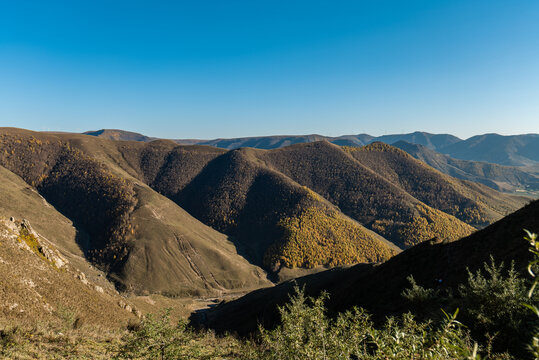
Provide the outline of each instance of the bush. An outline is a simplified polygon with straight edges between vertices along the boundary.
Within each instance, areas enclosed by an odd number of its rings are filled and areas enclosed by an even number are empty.
[[[503,351],[507,350],[516,355],[523,356],[524,343],[528,343],[530,335],[530,326],[534,319],[522,305],[527,299],[526,281],[518,275],[514,268],[514,264],[506,271],[504,271],[504,264],[496,265],[493,258],[489,264],[485,262],[483,271],[478,270],[475,274],[469,271],[467,283],[460,285],[458,289],[460,306],[463,310],[462,318],[471,328],[477,339],[484,341],[493,336],[492,343],[494,350]]]
[[[438,326],[428,323],[418,323],[411,314],[404,314],[400,320],[390,318],[382,329],[378,330],[373,325],[368,315],[361,309],[356,308],[341,314],[335,319],[330,319],[323,304],[328,297],[324,292],[319,298],[306,297],[303,290],[296,289],[296,293],[285,306],[279,308],[282,324],[270,331],[260,328],[261,336],[261,348],[258,354],[258,359],[269,360],[273,359],[286,360],[307,359],[311,360],[334,359],[438,359],[475,358],[477,350],[473,345],[460,323],[455,320],[455,316],[448,316],[446,320]]]
[[[188,329],[186,321],[180,320],[176,325],[172,325],[170,319],[170,309],[166,309],[159,315],[148,314],[141,322],[138,326],[130,326],[131,330],[126,337],[124,345],[119,349],[117,358],[138,359],[189,359],[196,355],[197,348],[189,345],[190,341],[193,337],[193,333]]]
[[[452,309],[462,309],[460,319],[468,328],[472,336],[481,343],[486,344],[484,351],[488,353],[495,352],[502,353],[507,352],[519,358],[525,358],[529,356],[526,346],[532,339],[531,331],[538,323],[537,319],[521,305],[531,300],[532,307],[537,304],[539,298],[535,295],[528,299],[527,281],[519,276],[512,263],[507,271],[503,263],[497,264],[491,256],[490,263],[484,263],[483,268],[475,272],[468,271],[468,277],[466,282],[458,286],[456,294],[452,294],[451,289],[437,290],[424,288],[418,285],[412,277],[408,278],[412,286],[403,292],[403,297],[408,300],[411,309],[418,315],[425,319],[437,319],[439,308]]]
[[[525,238],[530,244],[529,250],[533,255],[533,259],[528,266],[528,271],[533,278],[533,282],[527,295],[529,299],[524,304],[535,316],[536,324],[533,329],[531,343],[529,346],[529,350],[533,355],[535,359],[539,359],[539,329],[537,325],[537,320],[539,320],[539,309],[537,303],[537,301],[533,302],[534,296],[536,293],[534,292],[539,280],[536,276],[537,266],[539,263],[539,243],[537,240],[537,235],[526,230],[527,235]]]

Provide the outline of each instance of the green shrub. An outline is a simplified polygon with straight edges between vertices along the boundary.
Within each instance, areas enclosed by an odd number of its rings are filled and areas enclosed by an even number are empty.
[[[536,275],[536,268],[539,263],[539,243],[537,240],[537,234],[532,233],[527,230],[524,231],[528,234],[525,238],[530,244],[529,251],[534,255],[528,266],[528,271],[533,278],[533,282],[527,294],[528,300],[523,304],[526,308],[530,309],[535,316],[537,321],[539,318],[539,309],[536,300],[534,303],[534,294],[536,296],[535,289],[539,281]],[[531,344],[529,345],[529,349],[535,359],[539,359],[539,329],[536,322],[536,326],[532,329],[532,335]]]
[[[137,327],[132,325],[123,345],[118,352],[117,358],[138,359],[190,359],[194,357],[198,351],[197,346],[189,346],[194,334],[188,329],[186,321],[181,320],[175,325],[171,325],[170,314],[171,309],[166,309],[159,315],[148,314]]]
[[[327,316],[324,303],[328,296],[324,293],[318,298],[306,297],[303,290],[296,289],[296,293],[285,306],[279,308],[282,323],[275,329],[270,331],[260,328],[261,336],[261,347],[257,359],[274,360],[363,359],[439,359],[476,358],[477,347],[473,345],[460,323],[455,320],[455,316],[450,316],[438,326],[428,323],[418,323],[411,314],[406,314],[399,319],[390,318],[382,329],[375,329],[368,315],[361,309],[355,308],[339,315],[335,320]]]
[[[439,315],[438,309],[462,309],[460,319],[468,328],[472,336],[481,343],[485,345],[483,352],[490,353],[494,352],[501,353],[507,352],[518,358],[524,358],[529,355],[525,345],[531,341],[532,335],[531,331],[539,322],[521,304],[531,300],[532,307],[538,304],[538,296],[528,297],[526,280],[519,276],[513,265],[506,269],[503,263],[497,264],[491,256],[490,263],[484,263],[483,268],[474,272],[468,271],[468,277],[466,282],[458,286],[456,293],[452,294],[451,289],[437,290],[423,288],[416,283],[412,276],[408,278],[412,286],[403,292],[403,297],[408,300],[411,310],[423,319],[438,319]]]
[[[522,305],[527,300],[526,280],[521,278],[515,270],[513,265],[505,272],[503,263],[497,266],[492,258],[490,264],[485,263],[483,271],[479,270],[475,273],[469,272],[467,282],[458,287],[459,298],[459,306],[463,309],[462,318],[470,327],[478,340],[484,341],[489,337],[494,336],[492,343],[494,350],[503,351],[508,350],[515,355],[524,356],[522,352],[523,344],[528,342],[530,335],[530,325],[534,320]]]

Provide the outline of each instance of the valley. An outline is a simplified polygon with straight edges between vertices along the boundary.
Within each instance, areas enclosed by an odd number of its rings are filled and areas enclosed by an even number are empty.
[[[0,131],[0,215],[1,219],[0,264],[3,268],[1,313],[4,324],[50,323],[57,327],[118,328],[170,307],[175,320],[189,317],[193,326],[246,335],[255,333],[259,324],[274,329],[279,319],[278,307],[284,305],[296,286],[303,287],[309,296],[319,296],[322,290],[329,293],[328,312],[335,314],[358,305],[370,312],[375,323],[389,315],[402,316],[410,307],[399,298],[411,274],[420,286],[455,287],[465,280],[467,267],[474,271],[492,255],[499,261],[516,261],[517,270],[522,274],[528,258],[522,239],[522,228],[538,229],[536,205],[530,197],[514,195],[518,187],[534,181],[528,173],[510,166],[451,159],[424,146],[399,141],[393,146],[380,141],[361,146],[337,145],[324,139],[271,149],[242,148],[230,150],[204,145],[181,145],[171,140],[149,140],[131,134],[132,141],[69,133],[43,133],[4,127]],[[494,190],[493,182],[503,191],[512,186],[513,194]],[[431,144],[440,144],[439,138],[430,138]]]

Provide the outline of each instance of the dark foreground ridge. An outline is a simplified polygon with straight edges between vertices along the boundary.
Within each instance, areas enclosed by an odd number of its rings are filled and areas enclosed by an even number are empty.
[[[260,324],[270,328],[276,325],[279,320],[277,306],[286,303],[295,286],[305,287],[307,294],[318,295],[323,290],[329,292],[328,308],[332,313],[341,312],[354,306],[362,307],[374,315],[374,319],[380,321],[386,317],[407,311],[407,306],[401,296],[402,291],[409,287],[408,276],[412,274],[417,283],[426,288],[440,288],[453,287],[465,280],[467,276],[467,268],[474,272],[493,256],[496,261],[503,261],[507,264],[514,260],[516,269],[523,273],[530,259],[527,242],[523,240],[524,228],[536,233],[539,229],[539,200],[534,202],[486,228],[456,242],[444,243],[434,240],[425,242],[405,251],[380,265],[357,265],[349,268],[334,269],[300,278],[279,285],[275,287],[258,290],[232,302],[222,304],[214,308],[191,316],[191,322],[196,325],[210,328],[220,332],[236,332],[242,336],[255,332]]]

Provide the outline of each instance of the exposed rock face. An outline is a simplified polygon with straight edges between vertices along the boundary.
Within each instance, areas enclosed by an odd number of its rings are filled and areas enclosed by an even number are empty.
[[[28,220],[22,218],[20,226],[20,231],[24,230],[34,238],[36,242],[36,249],[38,249],[39,253],[57,268],[60,269],[65,267],[69,262],[60,254],[58,250],[54,249],[52,245],[43,237],[34,230]],[[29,246],[21,242],[28,250],[32,250]],[[11,224],[15,222],[15,220],[11,220],[14,217],[11,217],[10,220]]]

